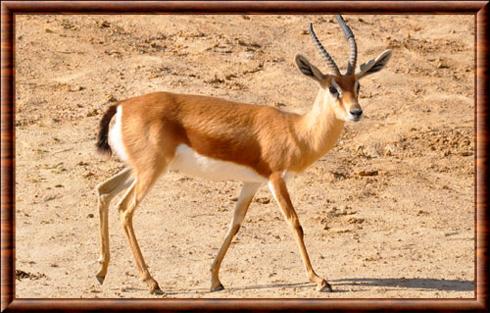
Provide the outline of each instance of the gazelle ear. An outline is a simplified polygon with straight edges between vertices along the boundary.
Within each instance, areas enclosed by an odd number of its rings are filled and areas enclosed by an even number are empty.
[[[325,75],[316,67],[310,63],[307,59],[307,58],[300,54],[297,54],[295,58],[296,63],[300,71],[305,75],[312,78],[317,81],[319,82],[324,79]]]
[[[360,65],[360,71],[356,73],[357,80],[367,75],[369,75],[377,72],[384,68],[384,67],[388,62],[391,56],[392,52],[391,50],[386,50],[383,52],[377,57],[365,63]]]

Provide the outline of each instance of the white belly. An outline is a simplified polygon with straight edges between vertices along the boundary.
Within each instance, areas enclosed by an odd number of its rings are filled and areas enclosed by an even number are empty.
[[[174,159],[169,165],[169,170],[176,170],[192,176],[196,176],[218,181],[225,180],[234,180],[246,182],[267,182],[266,178],[258,174],[256,171],[249,167],[226,161],[210,158],[200,154],[185,144],[181,144],[177,147]]]

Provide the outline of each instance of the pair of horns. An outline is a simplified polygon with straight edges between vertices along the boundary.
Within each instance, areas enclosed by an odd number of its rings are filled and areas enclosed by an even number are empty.
[[[357,47],[354,35],[352,31],[345,21],[341,15],[336,15],[337,22],[338,22],[350,47],[350,53],[349,57],[347,70],[346,74],[351,74],[355,71],[357,59]],[[311,22],[309,25],[309,31],[315,44],[326,61],[331,71],[332,71],[337,75],[341,75],[338,67],[333,59],[324,47],[318,38],[313,28],[313,24]]]

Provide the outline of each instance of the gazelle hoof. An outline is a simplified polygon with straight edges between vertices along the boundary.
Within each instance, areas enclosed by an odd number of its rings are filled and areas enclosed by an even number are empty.
[[[320,292],[333,292],[333,290],[330,284],[328,283],[324,280],[319,286],[318,284],[317,290]]]
[[[224,290],[224,287],[220,282],[219,285],[213,287],[213,286],[210,288],[211,292],[219,291]]]
[[[105,279],[105,274],[104,276],[100,275],[96,275],[96,278],[101,285],[102,285]]]
[[[145,280],[150,291],[150,294],[155,295],[162,295],[165,293],[160,289],[159,284],[152,278],[150,277]]]
[[[164,295],[164,292],[158,287],[154,289],[149,292],[153,295]]]

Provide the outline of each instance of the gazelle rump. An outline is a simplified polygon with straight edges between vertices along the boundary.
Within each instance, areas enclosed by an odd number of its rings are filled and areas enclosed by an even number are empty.
[[[96,187],[99,197],[101,254],[100,259],[101,267],[96,276],[100,283],[104,281],[110,260],[108,226],[108,208],[111,200],[119,193],[125,191],[117,206],[123,228],[136,261],[137,268],[142,279],[146,282],[151,293],[162,294],[161,289],[149,272],[134,234],[132,218],[136,208],[159,176],[169,170],[177,170],[187,174],[218,180],[236,180],[244,182],[224,241],[211,267],[211,291],[224,289],[219,278],[220,265],[234,237],[238,231],[254,195],[263,184],[267,185],[293,231],[310,281],[316,284],[319,291],[331,291],[330,285],[313,270],[303,239],[303,230],[290,199],[285,181],[286,176],[300,173],[330,150],[337,142],[346,121],[360,121],[362,110],[358,102],[360,78],[379,71],[385,66],[392,53],[388,50],[361,66],[356,73],[357,49],[354,34],[339,14],[337,19],[349,43],[351,50],[346,73],[342,74],[334,61],[318,39],[311,24],[309,28],[312,38],[328,65],[330,73],[324,74],[301,55],[296,55],[296,64],[303,74],[315,80],[320,88],[310,111],[304,114],[289,113],[269,106],[239,103],[212,97],[164,92],[153,93],[125,100],[109,108],[101,120],[97,145],[99,152],[108,153],[114,152],[129,166]]]

